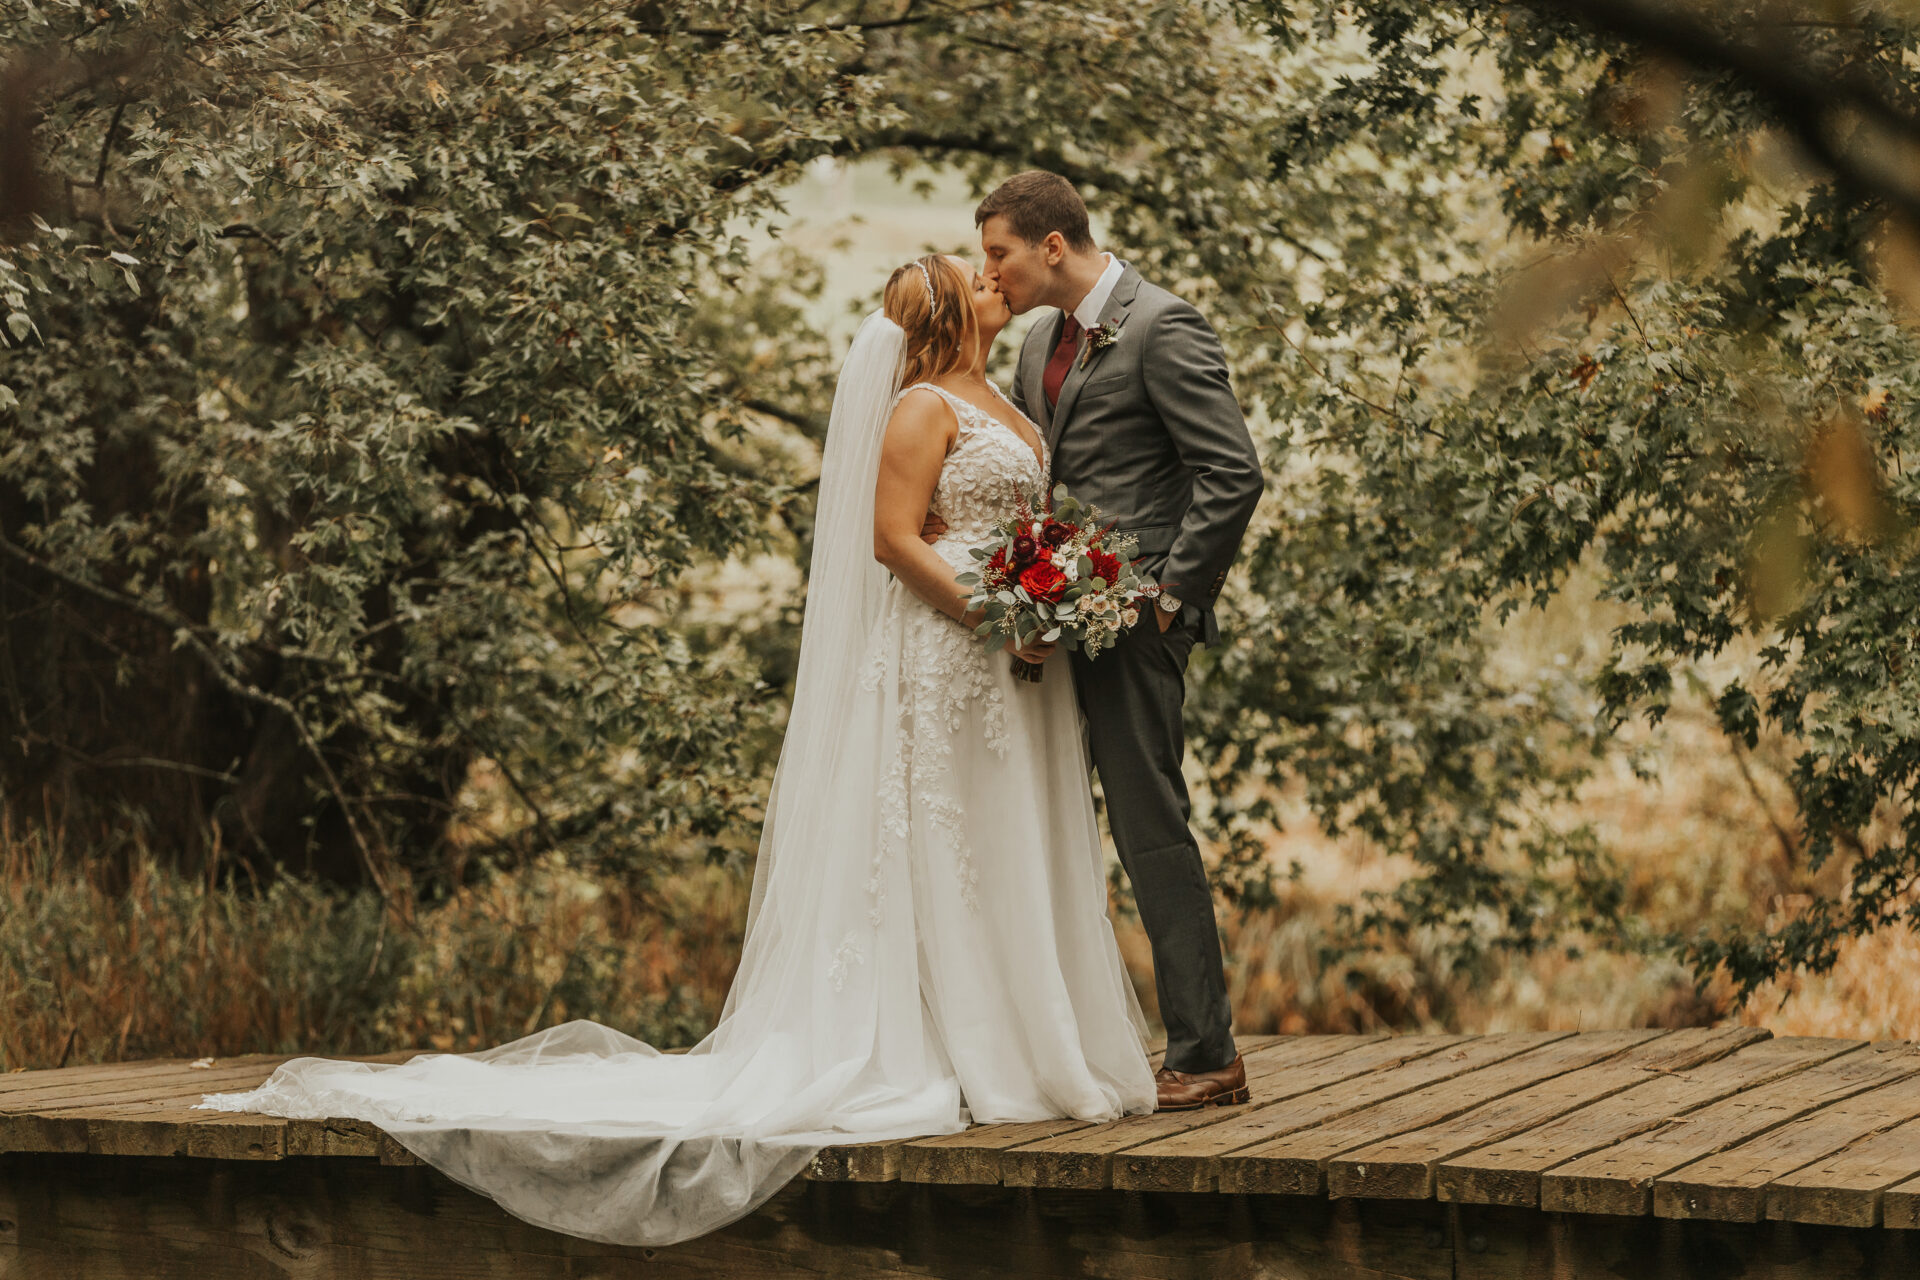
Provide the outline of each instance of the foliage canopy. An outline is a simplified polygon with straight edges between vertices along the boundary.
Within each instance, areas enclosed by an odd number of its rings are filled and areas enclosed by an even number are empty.
[[[1910,558],[1920,354],[1896,296],[1920,297],[1920,251],[1861,183],[1790,148],[1777,102],[1723,68],[1695,73],[1568,19],[1575,6],[1375,0],[1333,4],[685,5],[231,3],[109,6],[11,1],[0,8],[15,100],[31,103],[32,180],[12,183],[0,276],[9,344],[0,378],[0,643],[7,793],[94,840],[135,811],[173,846],[356,877],[456,878],[477,831],[507,858],[545,848],[642,867],[663,851],[744,841],[794,635],[715,636],[682,616],[674,585],[688,567],[768,542],[805,551],[808,474],[780,437],[816,440],[830,394],[831,348],[804,308],[815,267],[755,268],[741,232],[780,220],[780,190],[812,159],[869,154],[959,170],[980,187],[1036,164],[1081,183],[1122,254],[1205,309],[1226,341],[1275,483],[1230,591],[1232,643],[1196,661],[1194,730],[1233,891],[1257,897],[1274,779],[1300,777],[1318,820],[1411,857],[1417,873],[1355,917],[1363,928],[1446,927],[1468,942],[1537,948],[1573,929],[1636,936],[1602,843],[1562,815],[1593,761],[1731,650],[1760,660],[1709,689],[1729,740],[1791,739],[1805,870],[1843,859],[1851,884],[1775,928],[1672,940],[1748,986],[1791,964],[1829,964],[1837,939],[1912,913],[1920,714]],[[1717,32],[1758,30],[1805,73],[1913,109],[1916,27],[1865,4],[1811,25],[1779,6],[1701,11]],[[1598,670],[1515,680],[1490,660],[1490,628],[1584,575],[1625,612]],[[513,798],[506,813],[481,812],[474,771],[494,771]]]

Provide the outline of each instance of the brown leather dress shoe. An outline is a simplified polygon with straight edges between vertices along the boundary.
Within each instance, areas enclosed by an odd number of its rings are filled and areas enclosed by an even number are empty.
[[[1238,1054],[1228,1066],[1211,1072],[1187,1073],[1163,1067],[1156,1073],[1157,1111],[1180,1111],[1246,1103],[1250,1096],[1242,1057]]]

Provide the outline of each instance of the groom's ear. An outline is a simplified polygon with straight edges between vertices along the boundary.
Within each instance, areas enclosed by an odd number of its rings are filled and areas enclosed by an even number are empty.
[[[1066,255],[1067,245],[1063,235],[1057,231],[1051,231],[1042,239],[1041,246],[1046,264],[1050,267],[1058,266]]]

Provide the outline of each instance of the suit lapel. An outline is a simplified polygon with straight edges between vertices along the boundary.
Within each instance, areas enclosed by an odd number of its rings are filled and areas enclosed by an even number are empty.
[[[1080,348],[1062,386],[1058,403],[1046,425],[1049,450],[1055,448],[1074,407],[1082,386],[1098,369],[1104,356],[1100,353],[1088,354],[1089,337],[1083,337]],[[1117,325],[1124,319],[1138,291],[1141,278],[1131,266],[1126,266],[1100,314],[1100,326]],[[1055,329],[1056,344],[1059,331]]]

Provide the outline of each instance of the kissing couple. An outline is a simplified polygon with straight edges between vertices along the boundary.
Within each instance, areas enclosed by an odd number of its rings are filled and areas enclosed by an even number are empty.
[[[1264,484],[1216,335],[1198,311],[1095,245],[1083,200],[1061,176],[1033,170],[1008,179],[977,207],[982,265],[933,254],[897,268],[842,365],[825,444],[799,660],[790,718],[765,813],[740,963],[717,1027],[687,1053],[666,1053],[595,1021],[575,1020],[479,1053],[421,1055],[399,1065],[296,1058],[253,1092],[207,1096],[209,1109],[370,1121],[440,1171],[540,1226],[609,1243],[663,1245],[703,1234],[753,1211],[828,1146],[951,1133],[977,1123],[1127,1115],[1246,1102],[1249,1089],[1234,1042],[1213,907],[1182,776],[1184,671],[1193,645],[1218,640],[1214,605]],[[1023,496],[1057,485],[1117,523],[1162,589],[1112,647],[1093,657],[1030,639],[1005,648],[1047,675],[1029,683],[981,645],[960,574]],[[1113,836],[1151,945],[1166,1052],[1157,1074],[1146,1053],[1146,1023],[1114,942],[1089,772],[1099,773]],[[1013,314],[1057,308],[1028,331],[1010,393],[985,377],[990,348]]]

